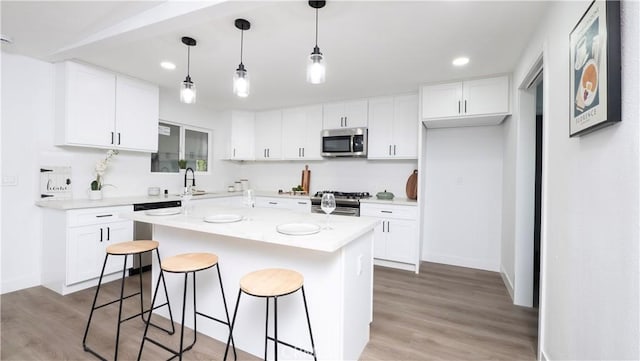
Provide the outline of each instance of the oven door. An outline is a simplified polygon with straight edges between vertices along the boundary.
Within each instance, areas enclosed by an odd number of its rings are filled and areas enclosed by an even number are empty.
[[[360,215],[360,209],[356,207],[343,207],[339,206],[330,214],[335,215],[348,216],[352,216],[359,217]],[[324,211],[322,210],[320,205],[313,205],[311,209],[312,213],[317,213],[324,214]]]

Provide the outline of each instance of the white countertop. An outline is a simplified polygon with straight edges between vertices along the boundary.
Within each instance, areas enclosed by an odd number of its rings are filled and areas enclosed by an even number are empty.
[[[50,199],[45,199],[36,201],[36,205],[40,207],[63,210],[104,207],[127,205],[142,203],[154,203],[168,201],[173,201],[182,200],[179,195],[173,194],[166,197],[164,195],[156,196],[136,196],[122,197],[104,198],[100,200],[80,199],[66,199],[62,200]],[[243,192],[230,192],[221,191],[217,192],[205,192],[204,194],[192,196],[192,200],[228,197],[237,196],[241,196]],[[278,192],[256,191],[256,196],[265,197],[298,198],[296,199],[309,199],[309,195],[303,195],[279,194]]]
[[[137,221],[192,231],[201,232],[286,246],[326,252],[335,252],[372,229],[381,221],[367,217],[350,217],[332,216],[329,223],[333,230],[322,230],[318,233],[304,236],[293,236],[281,234],[276,231],[276,226],[280,224],[297,222],[324,225],[327,216],[320,214],[308,214],[279,209],[255,208],[250,211],[250,219],[232,223],[208,223],[203,220],[205,216],[220,214],[237,214],[245,217],[249,210],[245,208],[235,208],[215,206],[200,206],[196,204],[189,211],[187,215],[183,214],[164,216],[148,216],[145,211],[121,213],[120,217]]]
[[[361,198],[360,203],[368,203],[385,204],[400,205],[417,206],[417,200],[413,200],[406,198],[395,198],[392,200],[383,200],[377,199],[374,195],[373,197],[366,199],[362,199]]]

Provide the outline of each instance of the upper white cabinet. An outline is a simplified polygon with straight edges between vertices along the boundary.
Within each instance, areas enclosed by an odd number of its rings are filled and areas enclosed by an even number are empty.
[[[56,108],[55,113],[57,125],[55,131],[56,144],[104,148],[113,148],[136,151],[157,152],[157,130],[159,114],[159,92],[158,87],[145,82],[73,62],[56,63]]]
[[[323,128],[326,129],[351,128],[358,127],[367,127],[368,118],[367,99],[359,100],[345,102],[331,103],[325,104],[323,108]]]
[[[323,110],[321,105],[297,108],[285,109],[282,113],[282,138],[283,158],[287,160],[321,160],[321,142],[322,120]]]
[[[375,98],[369,99],[368,146],[368,159],[417,159],[418,121],[418,94],[405,95]]]
[[[444,127],[500,124],[509,113],[509,77],[506,75],[497,77],[434,85],[426,85],[421,87],[422,117],[427,127]]]
[[[232,111],[227,119],[230,123],[229,130],[230,128],[229,145],[227,151],[229,152],[228,159],[235,160],[255,160],[254,144],[255,146],[254,135],[255,116],[253,112],[241,111]]]
[[[255,160],[282,160],[282,143],[283,139],[282,130],[282,110],[276,110],[272,111],[259,112],[255,114],[255,126],[254,130],[255,136]]]

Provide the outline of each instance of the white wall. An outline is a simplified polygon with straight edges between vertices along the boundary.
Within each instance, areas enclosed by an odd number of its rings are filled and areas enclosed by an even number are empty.
[[[503,187],[502,202],[501,257],[500,271],[510,294],[513,298],[515,274],[515,204],[516,154],[516,138],[517,122],[518,116],[515,114],[503,123],[504,140],[503,157],[503,178],[502,183]],[[517,93],[512,90],[512,94]]]
[[[378,161],[350,158],[344,159],[336,158],[328,160],[306,162],[245,162],[241,167],[239,177],[249,179],[251,186],[256,189],[270,191],[276,191],[280,189],[287,191],[301,182],[301,173],[307,163],[311,172],[311,182],[310,187],[311,193],[324,190],[333,190],[351,192],[369,192],[373,195],[386,189],[397,197],[406,198],[406,183],[413,170],[417,168],[417,161],[408,160],[400,161]]]
[[[568,138],[569,102],[569,68],[568,35],[589,5],[589,1],[555,3],[536,35],[542,39],[544,55],[545,148],[543,175],[542,289],[540,323],[540,348],[548,360],[575,359],[640,359],[639,338],[639,277],[640,161],[639,90],[640,4],[635,1],[622,1],[622,122],[581,137]],[[529,46],[518,68],[529,67],[539,44],[534,42]]]
[[[500,268],[500,247],[502,201],[503,126],[484,126],[456,128],[427,129],[423,149],[425,159],[425,172],[422,176],[426,185],[423,217],[424,227],[422,260],[496,271]]]

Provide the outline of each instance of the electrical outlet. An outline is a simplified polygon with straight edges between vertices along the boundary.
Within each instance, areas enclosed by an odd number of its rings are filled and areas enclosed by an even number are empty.
[[[2,176],[2,186],[17,186],[18,184],[18,176],[16,175],[4,175],[6,176]]]

